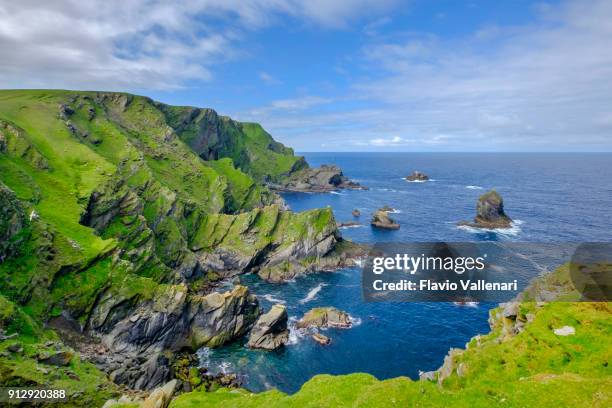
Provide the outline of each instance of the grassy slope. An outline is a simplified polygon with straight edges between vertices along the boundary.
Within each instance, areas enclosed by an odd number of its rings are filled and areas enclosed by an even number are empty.
[[[18,319],[8,319],[0,325],[8,333],[19,333],[18,337],[0,343],[0,353],[12,344],[22,344],[24,352],[0,357],[0,384],[64,384],[71,369],[82,381],[73,381],[67,388],[85,393],[80,403],[92,398],[101,401],[117,390],[94,366],[81,362],[76,356],[67,368],[41,367],[36,361],[36,353],[50,350],[44,343],[57,338],[53,331],[41,329],[41,322],[67,311],[83,325],[87,322],[95,299],[106,289],[115,298],[132,302],[151,298],[159,290],[165,290],[171,266],[137,260],[113,262],[109,256],[117,247],[127,251],[145,248],[139,258],[147,258],[153,250],[164,263],[170,264],[185,251],[180,247],[197,229],[201,237],[212,231],[201,230],[199,224],[208,217],[225,219],[240,234],[241,219],[254,219],[251,233],[260,239],[262,245],[273,240],[284,240],[278,234],[287,227],[302,222],[312,214],[319,219],[315,211],[296,216],[287,213],[280,229],[269,238],[259,233],[266,229],[267,217],[257,217],[258,209],[250,210],[274,199],[269,191],[243,172],[235,168],[230,158],[204,162],[183,142],[174,136],[167,124],[165,115],[147,98],[114,93],[32,90],[28,91],[0,91],[0,149],[0,182],[11,189],[24,206],[27,215],[36,212],[39,217],[28,223],[22,234],[29,237],[14,255],[0,264],[0,314],[15,315]],[[127,189],[138,193],[143,215],[115,217],[105,229],[99,231],[81,224],[80,220],[93,191],[104,191],[111,198]],[[224,238],[228,246],[248,251],[237,237],[229,233]],[[61,104],[68,104],[75,110],[66,118],[61,117]],[[154,249],[145,246],[153,232],[156,236]],[[51,373],[43,375],[40,368],[47,368]],[[178,215],[166,216],[172,208]],[[97,386],[105,388],[93,396]],[[273,206],[263,212],[274,214]],[[70,131],[67,120],[77,131]],[[244,211],[238,215],[219,215]],[[125,187],[116,188],[121,180]]]
[[[521,306],[521,320],[529,314],[534,314],[534,320],[526,325],[524,331],[514,336],[504,336],[504,320],[496,316],[500,309],[492,310],[496,322],[488,335],[472,339],[467,350],[454,353],[454,367],[462,366],[462,377],[455,371],[439,385],[430,381],[414,381],[403,377],[382,381],[366,374],[354,374],[342,376],[317,375],[310,380],[295,395],[287,395],[274,390],[258,394],[223,390],[212,393],[196,392],[181,395],[172,402],[171,408],[206,407],[341,407],[352,406],[375,407],[400,407],[411,406],[434,407],[450,406],[461,407],[488,407],[492,406],[517,407],[609,407],[612,403],[612,372],[609,363],[612,358],[610,339],[612,335],[611,303],[584,303],[552,302],[538,308],[534,302],[524,302]],[[576,328],[576,335],[566,337],[556,336],[551,329],[569,325]],[[566,268],[561,268],[556,274],[567,274]]]

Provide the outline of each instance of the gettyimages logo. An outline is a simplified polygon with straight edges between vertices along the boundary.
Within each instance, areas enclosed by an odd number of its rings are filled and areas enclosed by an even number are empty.
[[[505,302],[513,299],[523,292],[529,292],[532,299],[547,301],[559,300],[572,301],[610,301],[610,287],[612,244],[546,244],[485,242],[475,243],[437,242],[432,243],[378,243],[371,249],[362,271],[362,292],[365,301],[419,302],[428,301],[459,302]],[[566,286],[559,286],[559,282],[547,286],[540,277],[568,263],[570,267],[561,268],[554,276]],[[537,277],[539,284],[532,284]]]

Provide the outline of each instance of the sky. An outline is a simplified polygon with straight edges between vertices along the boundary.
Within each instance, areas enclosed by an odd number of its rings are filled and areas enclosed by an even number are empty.
[[[260,122],[276,139],[301,152],[316,151],[612,151],[612,0],[529,1],[377,0],[181,0],[173,2],[150,0],[93,0],[18,1],[0,0],[0,88],[52,88],[134,92],[169,104],[209,107],[238,120]]]

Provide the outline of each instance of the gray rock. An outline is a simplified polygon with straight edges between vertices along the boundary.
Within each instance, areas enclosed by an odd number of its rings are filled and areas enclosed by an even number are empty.
[[[429,180],[429,177],[425,174],[419,171],[414,171],[413,173],[406,177],[406,180],[411,181],[425,181]]]
[[[504,209],[503,199],[495,190],[491,190],[480,197],[477,203],[477,214],[473,222],[462,221],[458,224],[479,228],[491,229],[506,228],[510,228],[512,225],[512,219],[505,214]]]
[[[269,350],[277,349],[287,343],[289,338],[289,332],[287,328],[287,323],[288,317],[285,305],[275,304],[268,312],[260,316],[253,327],[247,346],[253,348],[257,348]]]
[[[38,356],[38,361],[44,364],[58,366],[67,366],[70,362],[74,355],[71,351],[60,351],[52,354],[47,353],[43,353]]]
[[[297,323],[297,327],[300,328],[316,327],[321,328],[331,327],[340,328],[348,328],[352,326],[350,315],[345,312],[332,307],[320,307],[312,309],[305,314],[301,320]]]
[[[395,230],[400,228],[400,225],[388,216],[388,212],[381,209],[374,213],[371,221],[371,225],[376,228],[387,229]]]

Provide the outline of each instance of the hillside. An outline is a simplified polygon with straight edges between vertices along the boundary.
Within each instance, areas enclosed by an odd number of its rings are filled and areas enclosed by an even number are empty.
[[[233,277],[248,272],[290,270],[293,275],[313,271],[320,262],[330,267],[345,261],[338,250],[340,239],[331,208],[295,213],[286,210],[281,198],[265,186],[264,180],[280,180],[294,168],[308,168],[307,164],[255,124],[244,124],[219,116],[212,110],[166,106],[143,97],[116,92],[28,91],[0,91],[0,322],[3,355],[0,359],[0,384],[68,384],[84,398],[105,398],[109,395],[82,388],[75,379],[87,379],[89,385],[116,393],[116,388],[99,369],[104,371],[114,382],[138,389],[149,389],[170,379],[175,352],[223,344],[245,334],[261,311],[256,298]],[[39,365],[50,358],[61,360],[57,367]],[[121,366],[133,362],[128,371]],[[91,362],[81,361],[76,354]]]

